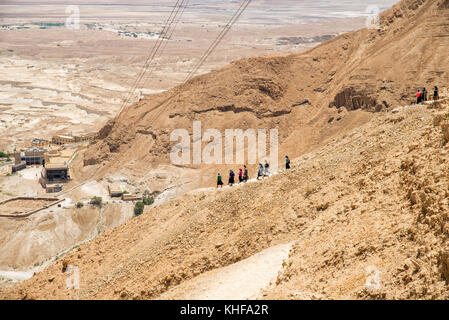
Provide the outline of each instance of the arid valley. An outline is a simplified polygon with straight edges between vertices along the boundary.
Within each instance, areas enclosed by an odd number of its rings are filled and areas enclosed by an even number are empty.
[[[99,130],[107,121],[117,114],[154,43],[161,33],[163,25],[176,1],[154,1],[149,5],[142,1],[129,1],[124,4],[119,1],[96,1],[94,5],[81,1],[79,7],[79,30],[67,28],[65,24],[76,11],[71,9],[70,2],[58,1],[46,2],[20,0],[0,3],[0,111],[0,150],[13,150],[27,145],[34,138],[49,139],[54,133],[81,134]],[[357,29],[365,24],[366,4],[352,4],[348,1],[336,7],[326,1],[317,4],[313,1],[276,1],[276,5],[265,1],[252,4],[226,38],[198,72],[202,73],[221,67],[232,61],[246,57],[302,51],[341,33]],[[218,1],[194,1],[188,5],[171,38],[164,46],[163,53],[156,58],[152,71],[132,99],[134,101],[148,94],[160,92],[181,83],[236,9],[238,4],[224,4]],[[380,1],[382,10],[395,1]]]

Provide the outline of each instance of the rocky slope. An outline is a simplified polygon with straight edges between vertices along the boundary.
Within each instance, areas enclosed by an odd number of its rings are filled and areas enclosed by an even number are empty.
[[[0,298],[27,299],[57,298],[86,299],[154,299],[173,288],[208,271],[233,264],[274,245],[295,243],[279,277],[260,297],[297,299],[312,298],[412,299],[449,298],[448,275],[449,189],[448,136],[449,106],[448,102],[416,107],[405,107],[391,113],[380,114],[363,126],[296,160],[291,171],[281,173],[263,181],[221,190],[197,191],[153,209],[117,228],[106,231],[90,243],[83,245],[28,281],[0,294]],[[62,273],[70,264],[80,269],[80,290],[68,290],[65,285],[68,274]],[[375,270],[378,277],[378,286],[371,287],[366,285]],[[189,298],[189,291],[176,294]]]
[[[85,165],[101,177],[110,172],[127,172],[142,180],[151,169],[164,167],[165,172],[155,176],[173,183],[175,176],[184,181],[189,173],[197,179],[186,189],[212,182],[218,167],[173,168],[167,163],[170,131],[176,128],[191,129],[192,120],[201,120],[204,128],[280,128],[281,155],[301,156],[294,163],[293,169],[263,181],[221,190],[205,190],[193,192],[155,208],[117,228],[106,231],[93,241],[78,248],[33,278],[11,289],[0,292],[0,298],[149,299],[168,297],[189,297],[188,289],[198,276],[243,260],[274,246],[295,243],[278,279],[258,297],[298,299],[310,298],[411,299],[449,299],[448,221],[449,163],[449,107],[447,101],[418,106],[395,108],[410,103],[417,87],[439,84],[442,88],[448,79],[447,49],[449,45],[448,0],[404,0],[382,15],[381,30],[364,30],[340,36],[302,54],[255,58],[238,61],[225,68],[198,77],[170,91],[144,99],[123,112],[100,131],[97,142],[84,155]],[[67,269],[70,264],[80,269],[80,290],[66,289]]]
[[[418,87],[426,86],[430,89],[449,80],[449,62],[447,52],[449,45],[449,12],[446,1],[436,0],[404,0],[381,15],[381,29],[377,30],[365,29],[337,37],[303,53],[280,56],[269,56],[239,60],[226,67],[198,77],[165,93],[149,96],[126,109],[100,131],[97,143],[86,152],[84,164],[96,172],[99,179],[109,172],[119,172],[131,177],[141,177],[149,170],[161,169],[166,177],[165,185],[170,185],[172,181],[178,179],[177,183],[193,180],[188,189],[210,185],[217,171],[226,171],[226,167],[214,166],[192,166],[183,173],[169,163],[169,153],[174,144],[168,140],[173,129],[184,128],[191,132],[193,119],[201,121],[204,129],[214,128],[223,133],[226,128],[279,128],[282,158],[285,154],[297,157],[366,122],[372,117],[371,112],[388,110],[411,102]],[[151,178],[145,182],[152,187]],[[176,169],[176,176],[170,173]]]

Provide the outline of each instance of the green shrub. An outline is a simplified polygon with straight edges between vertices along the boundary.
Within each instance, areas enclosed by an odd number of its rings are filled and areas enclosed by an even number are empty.
[[[77,208],[82,208],[84,206],[83,202],[77,202],[76,205]]]
[[[0,158],[6,158],[9,156],[7,154],[2,151],[0,151]]]
[[[102,198],[100,197],[95,196],[91,199],[90,204],[95,205],[101,207],[102,205]]]
[[[140,202],[137,202],[135,206],[134,211],[135,216],[139,216],[143,213],[144,209],[145,206],[143,202],[139,201]]]
[[[152,205],[154,202],[154,198],[151,196],[149,196],[145,197],[144,195],[143,200],[144,205],[149,206],[147,205]]]

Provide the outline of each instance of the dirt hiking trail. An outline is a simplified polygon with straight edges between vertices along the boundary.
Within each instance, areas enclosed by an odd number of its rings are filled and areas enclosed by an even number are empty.
[[[210,271],[169,291],[159,298],[164,299],[203,300],[253,300],[259,298],[263,289],[265,289],[276,280],[283,267],[285,261],[288,257],[293,244],[288,244],[278,245],[264,250],[246,259],[226,267]]]

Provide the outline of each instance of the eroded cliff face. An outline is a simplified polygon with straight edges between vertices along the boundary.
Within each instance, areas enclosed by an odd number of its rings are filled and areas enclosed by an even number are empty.
[[[329,107],[345,107],[349,110],[361,109],[373,112],[391,109],[391,106],[409,104],[414,103],[414,94],[418,88],[427,87],[428,91],[441,83],[445,83],[449,80],[448,65],[449,60],[445,52],[449,44],[449,12],[446,1],[407,0],[399,3],[381,15],[380,29],[364,33],[361,37],[360,48],[346,68],[347,72],[338,89]]]
[[[348,111],[352,111],[362,109],[373,112],[377,111],[381,111],[384,107],[388,107],[388,105],[379,104],[376,99],[370,96],[365,92],[361,91],[357,91],[354,87],[345,88],[345,89],[336,95],[335,100],[330,103],[329,107],[332,108],[336,107],[338,109],[344,106]]]

